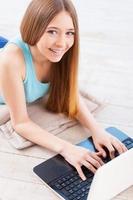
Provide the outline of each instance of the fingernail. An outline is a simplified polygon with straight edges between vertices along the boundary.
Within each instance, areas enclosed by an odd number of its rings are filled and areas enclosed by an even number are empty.
[[[86,177],[84,177],[83,180],[84,182],[86,179]]]
[[[106,156],[105,152],[103,155],[104,159]]]

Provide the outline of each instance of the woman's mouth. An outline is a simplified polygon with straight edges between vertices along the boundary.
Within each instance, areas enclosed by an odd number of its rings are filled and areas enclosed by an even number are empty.
[[[56,55],[59,56],[63,54],[64,52],[64,50],[60,49],[51,49],[50,47],[50,51]]]

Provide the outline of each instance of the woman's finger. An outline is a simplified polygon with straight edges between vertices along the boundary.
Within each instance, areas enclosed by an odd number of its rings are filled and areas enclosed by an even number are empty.
[[[100,157],[99,160],[97,157],[99,156],[95,156],[91,154],[87,156],[86,157],[86,161],[87,161],[92,164],[95,168],[98,168],[104,164],[100,164],[102,163],[101,162],[103,163],[103,161],[101,161],[100,163]]]
[[[75,167],[79,175],[84,182],[86,179],[85,175],[84,174],[80,165],[79,165],[75,166]]]
[[[123,149],[123,153],[124,152],[128,150],[126,146],[121,142],[121,145]]]
[[[84,160],[82,163],[84,166],[94,173],[96,172],[96,169],[91,163]]]
[[[102,156],[101,152],[93,153],[95,152],[90,152],[89,154],[92,158],[100,163],[100,165],[103,165],[104,163],[102,159],[99,157]]]
[[[105,158],[106,157],[106,153],[104,149],[98,144],[97,143],[96,148],[97,150],[103,154],[101,155]]]
[[[113,139],[112,142],[113,145],[118,152],[120,154],[126,151],[127,149],[124,144],[122,144],[119,140],[115,139]]]
[[[109,143],[106,145],[107,150],[108,149],[110,156],[110,157],[112,160],[115,156],[115,148],[111,145],[113,144]]]

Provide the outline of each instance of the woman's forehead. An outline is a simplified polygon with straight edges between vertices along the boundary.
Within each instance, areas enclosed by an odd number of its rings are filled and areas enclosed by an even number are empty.
[[[47,28],[56,28],[69,30],[73,30],[74,28],[73,21],[69,13],[65,11],[63,11],[61,12],[55,16],[52,20],[48,25]]]

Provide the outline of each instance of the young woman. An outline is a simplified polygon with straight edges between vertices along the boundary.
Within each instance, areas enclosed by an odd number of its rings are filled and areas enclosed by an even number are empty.
[[[76,12],[71,0],[32,0],[25,14],[20,27],[21,37],[9,41],[0,55],[0,103],[6,103],[9,109],[12,125],[15,131],[22,136],[35,143],[56,152],[60,154],[72,165],[76,168],[81,178],[85,181],[85,176],[83,173],[81,166],[84,165],[93,172],[103,164],[103,162],[100,156],[106,156],[103,146],[109,150],[111,158],[113,158],[115,149],[120,153],[126,151],[126,148],[119,140],[105,132],[95,120],[85,105],[78,93],[77,82],[78,60],[79,38],[79,32]],[[73,145],[51,134],[40,127],[29,118],[26,107],[26,102],[32,102],[46,95],[47,92],[49,95],[46,107],[51,111],[59,113],[63,113],[70,117],[77,119],[85,127],[91,131],[95,146],[99,153],[94,153],[89,151],[84,148]]]

